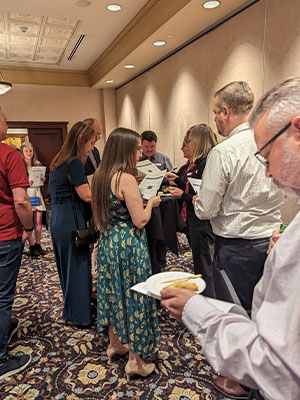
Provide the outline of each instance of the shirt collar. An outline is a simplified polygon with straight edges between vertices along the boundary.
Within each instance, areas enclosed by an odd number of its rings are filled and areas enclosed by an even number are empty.
[[[250,126],[248,122],[244,122],[246,123],[243,123],[234,128],[230,133],[228,137],[231,137],[238,133],[240,133],[242,131],[250,129]]]

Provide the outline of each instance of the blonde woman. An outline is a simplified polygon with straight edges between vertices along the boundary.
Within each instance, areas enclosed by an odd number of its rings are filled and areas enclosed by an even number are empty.
[[[32,205],[33,216],[35,237],[35,244],[32,236],[29,237],[30,253],[31,257],[40,257],[38,256],[48,254],[41,246],[42,228],[42,214],[46,209],[43,197],[41,190],[41,187],[34,187],[30,186],[27,190],[29,197],[35,197],[39,199],[39,205]],[[20,152],[26,167],[27,172],[29,173],[32,167],[36,166],[40,166],[41,164],[37,158],[36,152],[33,145],[29,142],[24,142],[20,148]],[[31,186],[33,182],[29,180]],[[42,178],[42,181],[45,181],[45,178]]]
[[[201,179],[206,163],[206,158],[209,152],[217,143],[217,139],[215,134],[207,124],[193,125],[187,132],[186,137],[186,144],[188,152],[192,160],[183,173],[180,178],[175,174],[168,172],[166,177],[170,182],[174,182],[177,186],[170,186],[170,192],[174,198],[183,199],[183,204],[180,217],[182,226],[186,225],[190,238],[193,257],[194,271],[195,275],[201,273],[206,283],[206,288],[204,292],[205,296],[215,297],[212,263],[213,262],[214,242],[215,238],[209,220],[199,220],[194,211],[192,200],[195,193],[187,178],[192,178]]]

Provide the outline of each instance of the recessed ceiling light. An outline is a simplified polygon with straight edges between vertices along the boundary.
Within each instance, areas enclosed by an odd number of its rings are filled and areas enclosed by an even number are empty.
[[[105,83],[113,83],[115,81],[111,79],[110,80],[106,80]]]
[[[203,7],[207,9],[212,9],[217,7],[221,4],[220,1],[216,0],[212,0],[214,1],[207,1],[203,3]]]
[[[166,45],[166,42],[162,40],[158,40],[160,41],[156,41],[152,44],[155,46],[159,46],[157,47],[162,46]]]
[[[170,34],[169,33],[168,38],[172,38],[173,36],[174,35]]]
[[[124,65],[124,68],[128,69],[132,69],[136,67],[132,64],[126,64],[128,65]]]
[[[113,12],[120,11],[122,7],[120,5],[116,4],[110,4],[106,6],[108,7],[107,8],[108,10]]]
[[[81,7],[89,7],[91,4],[92,3],[88,0],[78,0],[74,3],[78,6]]]

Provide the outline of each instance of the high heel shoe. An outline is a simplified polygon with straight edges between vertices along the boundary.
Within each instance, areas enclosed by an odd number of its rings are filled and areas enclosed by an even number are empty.
[[[128,382],[129,381],[131,376],[134,375],[138,375],[144,377],[145,377],[151,374],[155,369],[155,365],[154,363],[146,364],[144,363],[139,365],[135,364],[131,364],[128,360],[128,362],[125,367],[125,371]]]
[[[122,345],[122,347],[115,347],[111,345],[109,345],[106,352],[108,359],[108,363],[111,363],[112,361],[112,357],[115,355],[125,355],[127,352],[128,354],[129,349],[128,345]]]

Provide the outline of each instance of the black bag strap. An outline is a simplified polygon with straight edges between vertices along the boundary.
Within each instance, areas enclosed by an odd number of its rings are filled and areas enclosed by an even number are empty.
[[[75,204],[75,201],[73,191],[73,186],[71,182],[70,171],[70,163],[68,163],[67,166],[68,176],[70,188],[71,194],[71,199],[73,212],[75,221],[76,228],[78,231],[79,227],[77,215]]]

